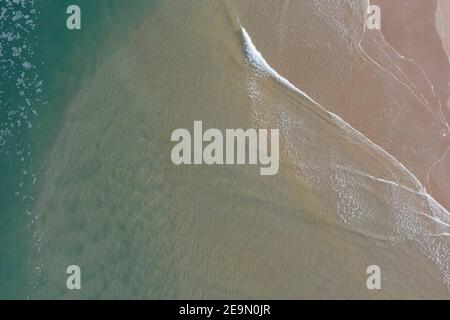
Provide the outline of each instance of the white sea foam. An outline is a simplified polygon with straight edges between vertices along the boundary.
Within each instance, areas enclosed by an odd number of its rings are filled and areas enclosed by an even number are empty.
[[[266,61],[260,52],[256,48],[246,30],[242,26],[242,33],[244,44],[244,49],[247,60],[259,73],[273,78],[278,82],[293,91],[302,96],[318,107],[323,111],[327,113],[336,124],[338,126],[349,134],[359,137],[361,141],[363,141],[376,150],[392,160],[395,166],[401,168],[412,180],[418,190],[416,190],[424,195],[427,194],[425,189],[417,178],[401,163],[386,151],[366,137],[360,132],[354,128],[337,115],[327,110],[321,105],[305,93],[296,87],[288,80],[276,72]]]
[[[367,174],[363,172],[354,172],[365,178],[386,185],[386,190],[390,190],[387,195],[386,204],[392,207],[395,221],[395,227],[399,238],[405,237],[417,241],[419,248],[433,261],[438,265],[443,274],[445,283],[450,287],[450,255],[446,238],[449,233],[450,213],[430,195],[415,175],[394,157],[350,125],[337,115],[327,110],[321,105],[275,71],[266,61],[262,55],[256,48],[246,30],[242,27],[243,44],[247,62],[252,66],[257,74],[273,78],[277,82],[299,95],[330,116],[330,120],[348,136],[351,140],[368,147],[390,163],[409,180],[410,185],[406,186],[396,181],[392,181]],[[345,221],[360,220],[360,215],[355,215],[355,211],[364,210],[368,208],[365,203],[360,202],[364,197],[348,197],[348,193],[356,190],[340,190],[346,192],[346,196],[339,195],[339,199],[337,205],[343,215],[340,219]],[[414,204],[417,199],[428,206],[427,212],[422,212],[424,208]],[[343,174],[336,176],[341,178],[338,187],[347,186],[347,180],[342,180]],[[424,219],[434,227],[427,227]],[[292,147],[288,151],[293,152]]]
[[[308,99],[312,103],[317,104],[314,100],[307,95],[296,87],[286,79],[277,73],[266,61],[260,52],[256,48],[246,30],[242,26],[242,33],[244,44],[244,48],[246,56],[248,61],[259,73],[272,77],[276,80],[283,85],[287,87],[291,90],[303,96]]]

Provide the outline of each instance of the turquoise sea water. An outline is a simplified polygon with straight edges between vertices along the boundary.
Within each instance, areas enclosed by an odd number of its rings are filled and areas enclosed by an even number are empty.
[[[30,279],[29,259],[39,248],[39,234],[34,227],[34,221],[38,218],[33,210],[39,183],[45,178],[40,173],[41,165],[48,153],[58,132],[61,118],[67,107],[65,103],[76,90],[83,75],[93,72],[98,61],[106,56],[114,48],[105,46],[113,36],[116,43],[120,41],[121,37],[125,37],[127,28],[139,22],[142,17],[157,4],[157,1],[136,1],[80,0],[75,3],[80,6],[82,14],[82,30],[70,31],[66,28],[66,8],[74,1],[36,0],[0,0],[0,183],[0,298],[27,298],[34,287],[45,286],[45,277],[37,265]]]

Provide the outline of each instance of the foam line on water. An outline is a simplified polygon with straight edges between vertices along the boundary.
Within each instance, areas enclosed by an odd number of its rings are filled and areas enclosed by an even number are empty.
[[[243,26],[241,26],[241,32],[243,40],[243,46],[247,61],[251,65],[255,68],[258,73],[271,77],[292,91],[302,96],[328,114],[339,127],[357,136],[368,145],[382,154],[392,161],[394,165],[402,170],[410,178],[417,188],[417,193],[428,198],[428,202],[434,207],[450,216],[450,213],[428,193],[416,176],[399,161],[393,156],[368,138],[337,115],[329,111],[301,90],[296,87],[288,80],[282,76],[268,64],[262,55],[257,49],[253,43],[251,38]],[[400,186],[409,189],[408,187],[401,185]],[[380,181],[383,181],[383,179],[376,178]],[[429,209],[433,212],[432,208]]]
[[[305,93],[296,87],[288,80],[277,73],[266,61],[260,52],[257,50],[245,28],[241,27],[244,44],[244,50],[249,63],[259,72],[268,76],[272,77],[276,80],[283,85],[287,87],[291,90],[305,97],[313,103],[319,105],[314,100]]]

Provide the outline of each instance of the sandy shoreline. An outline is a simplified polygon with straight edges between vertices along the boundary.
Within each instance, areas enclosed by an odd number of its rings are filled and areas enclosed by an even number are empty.
[[[448,95],[446,84],[442,82],[448,75],[448,66],[436,30],[432,27],[427,31],[416,32],[418,37],[417,52],[408,57],[395,42],[396,37],[403,38],[402,27],[395,24],[396,18],[405,12],[405,3],[397,2],[398,7],[390,8],[389,14],[383,15],[390,30],[383,30],[391,44],[379,33],[363,32],[361,13],[347,6],[334,8],[329,4],[317,5],[290,2],[283,6],[266,4],[258,17],[253,16],[252,6],[236,2],[241,20],[271,65],[298,87],[319,102],[327,109],[338,114],[405,165],[441,204],[448,207],[448,192],[447,183],[450,179],[443,168],[446,160],[441,160],[449,144],[449,136],[443,136],[447,129],[445,109],[441,110],[439,103],[447,99]],[[416,227],[408,216],[417,210],[405,204],[403,208],[393,205],[389,210],[402,221],[400,225],[407,226],[405,233],[418,235]],[[433,5],[429,11],[419,7],[408,13],[415,16],[416,20],[406,29],[428,25],[434,12]],[[350,211],[364,216],[371,211],[359,206],[356,201]],[[299,160],[301,179],[308,180],[303,171],[307,170],[308,161]],[[389,225],[388,215],[382,219],[383,212],[376,209],[373,214],[381,219],[379,223]],[[426,232],[438,232],[425,220],[421,222],[425,228],[432,228],[418,237],[427,237]],[[429,212],[427,201],[419,211]],[[424,48],[431,51],[431,55],[439,56],[440,60],[428,55]],[[448,262],[443,251],[444,271]],[[300,125],[304,123],[301,115],[296,118]],[[320,176],[323,169],[316,169],[314,174]],[[348,185],[359,184],[356,180],[349,180]],[[421,43],[419,39],[427,39],[427,44]],[[438,188],[434,187],[438,180],[441,184]],[[259,30],[263,20],[264,31]],[[398,203],[411,201],[404,198]],[[439,214],[432,209],[431,215]],[[431,91],[429,80],[434,87]],[[390,19],[395,23],[389,26]],[[300,134],[295,140],[302,139]],[[415,59],[423,63],[422,67]],[[444,239],[442,245],[448,245]],[[317,177],[312,184],[317,184]],[[301,149],[298,145],[295,150]],[[337,209],[339,213],[339,200]]]
[[[415,174],[423,184],[427,183],[429,170],[446,152],[450,139],[441,135],[447,131],[446,119],[442,119],[442,114],[446,115],[445,107],[441,109],[438,99],[442,103],[447,100],[446,85],[443,81],[448,75],[448,64],[436,60],[437,66],[430,65],[430,70],[439,70],[435,76],[433,86],[440,99],[432,98],[428,79],[424,77],[422,69],[429,73],[427,66],[420,67],[415,63],[399,57],[377,32],[363,34],[361,17],[349,15],[343,25],[339,18],[346,8],[338,8],[335,12],[330,8],[319,8],[298,3],[289,3],[289,8],[279,8],[275,5],[267,11],[267,20],[271,21],[270,29],[278,30],[277,39],[266,31],[260,32],[258,27],[252,28],[253,21],[252,12],[243,10],[242,14],[254,35],[255,41],[262,49],[269,62],[296,85],[329,109],[341,116],[375,142],[397,158]],[[396,10],[390,8],[391,15],[385,13],[385,25],[398,16],[395,11],[404,12],[401,3]],[[281,18],[269,19],[270,14],[277,11],[286,15]],[[395,24],[390,27],[394,30],[402,30]],[[418,29],[424,21],[417,19]],[[439,55],[439,43],[435,43],[436,51]],[[327,20],[320,14],[330,14]],[[433,43],[421,46],[432,47]],[[428,36],[419,34],[421,39]],[[430,16],[425,12],[424,19]],[[436,31],[430,30],[428,34]]]

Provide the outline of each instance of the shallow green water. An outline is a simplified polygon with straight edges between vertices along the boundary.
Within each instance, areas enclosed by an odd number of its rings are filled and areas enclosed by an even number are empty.
[[[70,31],[66,28],[66,9],[73,1],[55,1],[51,0],[25,1],[14,3],[4,0],[0,2],[0,8],[5,10],[1,18],[0,25],[3,35],[1,39],[0,90],[0,298],[29,298],[32,287],[45,286],[45,278],[36,265],[31,279],[29,269],[34,255],[39,251],[39,236],[33,221],[38,218],[33,211],[40,183],[46,178],[42,176],[42,166],[52,146],[60,128],[62,118],[67,107],[66,103],[78,88],[82,77],[94,71],[98,62],[105,58],[114,48],[114,43],[118,43],[126,37],[127,29],[139,23],[143,16],[156,7],[158,1],[81,0],[76,2],[81,8],[82,20],[82,30]]]

